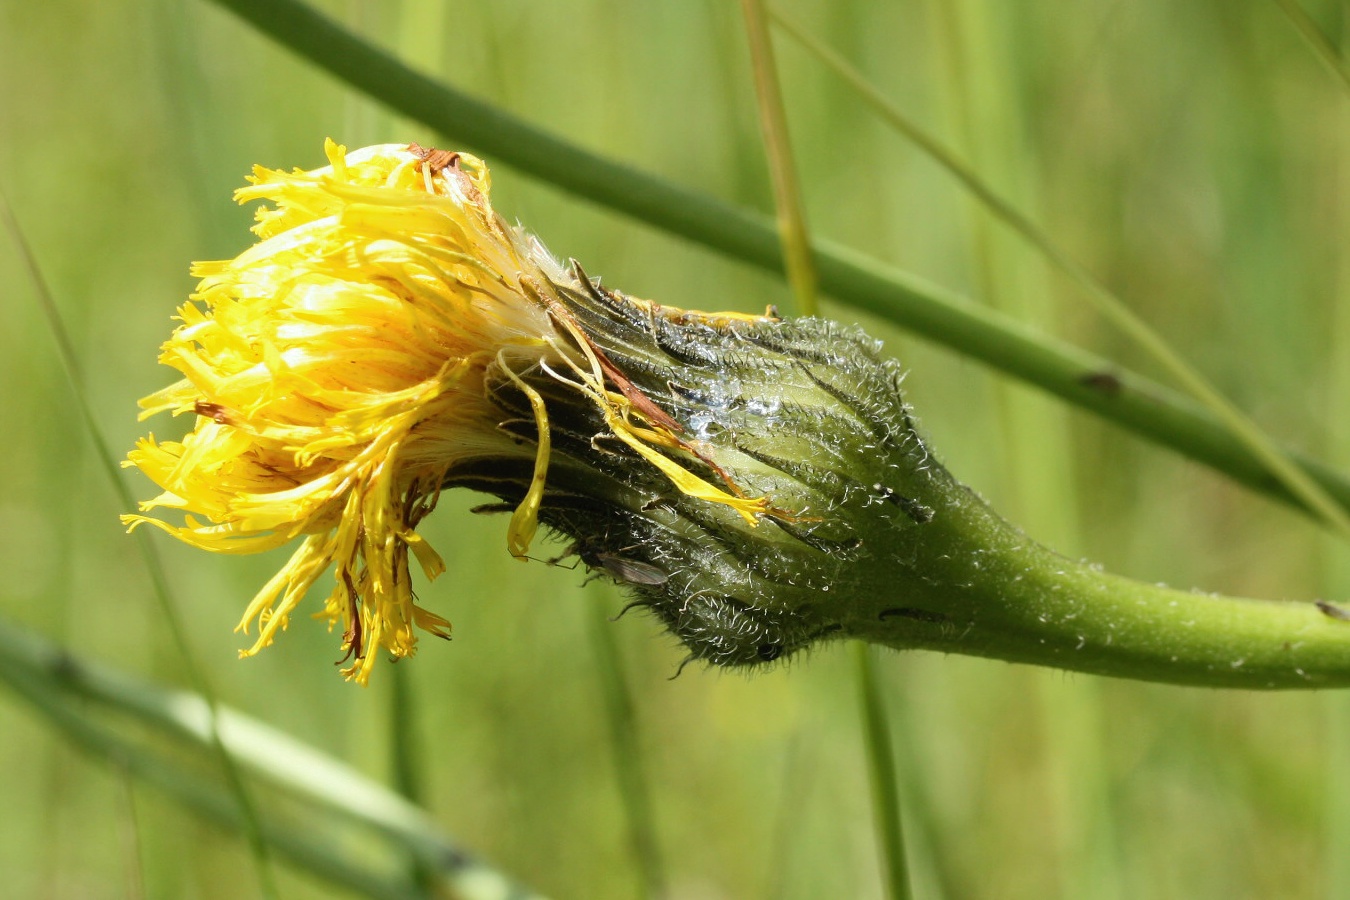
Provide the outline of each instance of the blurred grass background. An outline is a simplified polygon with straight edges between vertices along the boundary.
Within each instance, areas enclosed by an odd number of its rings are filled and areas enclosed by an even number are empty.
[[[1031,214],[1281,440],[1350,467],[1350,257],[1350,104],[1270,0],[886,3],[796,1],[784,4]],[[1110,681],[961,658],[889,654],[881,662],[899,751],[919,897],[1349,897],[1345,798],[1338,799],[1350,697],[1204,691]],[[316,167],[325,135],[354,146],[381,140],[459,146],[353,95],[207,3],[0,2],[0,178],[74,333],[99,427],[119,451],[139,437],[134,400],[171,380],[152,360],[191,281],[188,260],[231,256],[247,245],[250,214],[229,199],[252,165]],[[640,877],[629,848],[588,619],[596,602],[615,613],[623,598],[577,572],[510,560],[502,520],[467,514],[480,497],[447,495],[425,531],[451,570],[420,596],[456,624],[453,644],[430,641],[404,669],[414,696],[422,797],[445,829],[516,877],[555,897],[635,897]],[[682,651],[637,614],[612,625],[629,673],[672,898],[881,897],[856,703],[842,646],[754,676],[690,669],[671,681]],[[1304,519],[1173,456],[886,326],[864,321],[910,369],[909,396],[943,461],[1014,521],[1057,549],[1141,579],[1253,596],[1306,600],[1350,594],[1348,558]],[[578,143],[746,206],[772,208],[739,7],[729,0],[664,3],[347,1],[321,7],[420,67]],[[0,479],[0,611],[86,656],[171,685],[183,683],[183,666],[149,594],[14,248],[0,241],[0,424],[8,444]],[[1074,293],[780,32],[778,56],[812,230],[1005,308],[1038,327],[1152,372]],[[141,840],[147,896],[233,898],[253,888],[246,846],[151,792],[136,791],[133,823],[121,777],[71,750],[20,702],[0,694],[0,865],[7,897],[127,897],[128,832]],[[238,662],[237,616],[282,557],[219,558],[161,541],[179,603],[222,699],[388,779],[391,673],[383,666],[367,691],[345,684],[332,669],[337,637],[302,619],[261,657]],[[791,302],[784,284],[496,168],[494,204],[615,287],[673,305],[750,310]],[[1305,0],[1304,7],[1337,40],[1350,22],[1345,3]],[[343,896],[339,890],[282,867],[286,898]]]

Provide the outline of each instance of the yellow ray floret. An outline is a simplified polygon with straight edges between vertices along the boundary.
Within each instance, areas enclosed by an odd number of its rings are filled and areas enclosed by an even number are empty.
[[[180,509],[182,525],[143,515],[124,516],[130,526],[148,522],[195,546],[226,553],[254,553],[300,539],[299,549],[248,605],[239,629],[259,628],[248,656],[271,643],[310,588],[332,567],[335,579],[321,616],[343,627],[343,649],[353,661],[343,674],[364,684],[380,647],[399,658],[415,652],[415,627],[448,637],[450,623],[416,604],[409,573],[410,553],[430,579],[444,571],[442,560],[415,530],[434,505],[448,470],[473,459],[533,460],[533,476],[508,530],[508,549],[519,557],[527,552],[545,491],[550,450],[548,412],[542,397],[521,378],[527,371],[567,372],[582,401],[598,406],[609,429],[687,494],[731,507],[753,522],[769,505],[711,485],[676,460],[699,456],[650,405],[635,404],[572,321],[560,312],[556,286],[576,281],[531,236],[502,222],[489,205],[489,170],[473,156],[394,145],[374,146],[351,153],[329,141],[326,168],[290,173],[258,167],[236,199],[268,201],[256,214],[257,243],[232,260],[196,264],[199,288],[178,312],[179,326],[162,348],[160,361],[181,373],[182,380],[143,399],[143,418],[164,411],[195,414],[195,426],[182,440],[142,439],[127,458],[163,490],[140,510]],[[539,439],[525,448],[496,426],[505,417],[485,392],[485,373],[494,365],[527,397]]]

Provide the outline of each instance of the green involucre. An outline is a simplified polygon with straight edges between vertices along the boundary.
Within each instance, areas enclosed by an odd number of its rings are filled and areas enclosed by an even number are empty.
[[[572,550],[586,565],[632,587],[634,603],[651,611],[685,644],[692,658],[731,667],[769,663],[824,640],[853,637],[902,649],[934,649],[1125,677],[1189,684],[1254,688],[1297,688],[1350,684],[1350,625],[1313,605],[1227,598],[1133,582],[1054,554],[1003,520],[941,465],[917,431],[901,391],[901,371],[863,331],[822,320],[722,319],[648,307],[595,285],[590,291],[559,290],[588,338],[633,384],[674,419],[698,454],[670,451],[679,462],[710,482],[729,481],[750,496],[767,496],[774,511],[752,525],[732,509],[686,495],[607,433],[592,409],[583,408],[546,372],[527,378],[549,406],[555,454],[540,520],[573,539]],[[528,473],[486,461],[451,473],[450,483],[478,487],[516,503]],[[506,378],[488,385],[504,413],[503,427],[525,442],[535,437],[524,397]]]

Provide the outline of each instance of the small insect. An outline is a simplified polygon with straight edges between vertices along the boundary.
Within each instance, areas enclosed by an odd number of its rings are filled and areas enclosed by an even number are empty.
[[[198,415],[210,418],[219,424],[226,425],[234,425],[234,418],[226,407],[221,404],[199,400],[194,405],[194,412]]]
[[[596,549],[579,540],[562,555],[547,562],[556,565],[568,556],[576,556],[589,568],[595,570],[603,570],[617,580],[625,583],[653,586],[663,585],[669,580],[670,574],[656,565],[618,555],[631,547],[622,548],[618,553]]]
[[[1316,607],[1325,615],[1331,618],[1344,621],[1350,621],[1350,611],[1343,607],[1320,599],[1315,602]]]
[[[588,566],[603,569],[618,580],[632,584],[658,586],[666,583],[670,577],[669,573],[652,564],[626,558],[607,552],[599,552],[581,556]]]
[[[458,165],[461,156],[458,152],[442,150],[431,148],[425,148],[416,143],[408,144],[407,151],[428,165],[433,173],[438,173],[447,168]]]
[[[1124,384],[1116,374],[1108,371],[1090,372],[1079,377],[1078,381],[1085,386],[1096,390],[1109,397],[1116,397],[1124,390]]]

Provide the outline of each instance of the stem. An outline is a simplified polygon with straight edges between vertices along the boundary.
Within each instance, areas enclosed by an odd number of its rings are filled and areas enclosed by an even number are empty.
[[[144,900],[147,896],[145,888],[145,859],[140,835],[141,823],[137,813],[136,794],[136,784],[132,773],[119,764],[117,772],[121,790],[122,815],[119,824],[119,835],[122,853],[126,860],[126,897],[130,900]]]
[[[784,262],[777,232],[770,219],[590,153],[486,103],[426,77],[296,0],[215,0],[262,31],[335,76],[381,100],[396,111],[562,189],[779,275]],[[1175,392],[1124,369],[1108,359],[1038,333],[957,294],[886,266],[830,241],[813,241],[821,289],[855,308],[872,313],[1023,380],[1300,509],[1308,509],[1209,413]],[[1350,479],[1295,453],[1289,456],[1345,508],[1350,508]]]
[[[1330,74],[1340,82],[1342,88],[1350,94],[1350,68],[1330,39],[1300,5],[1296,0],[1274,0],[1307,45],[1314,53]]]
[[[1322,846],[1325,869],[1325,890],[1321,896],[1329,899],[1350,897],[1350,861],[1344,851],[1350,839],[1350,774],[1346,770],[1344,753],[1350,746],[1350,698],[1344,694],[1324,694],[1324,727],[1327,733],[1324,770],[1326,804]]]
[[[1350,859],[1343,851],[1350,843],[1350,774],[1343,762],[1350,757],[1350,696],[1329,693],[1323,697],[1325,744],[1322,768],[1325,800],[1322,851],[1325,871],[1322,897],[1328,900],[1350,897]],[[1333,336],[1319,380],[1326,386],[1323,392],[1323,420],[1326,424],[1324,453],[1340,463],[1350,462],[1350,426],[1342,412],[1343,399],[1350,394],[1350,262],[1342,254],[1334,270],[1335,280],[1331,287],[1332,304],[1325,322],[1327,335]],[[1345,202],[1350,196],[1350,111],[1341,108],[1336,132],[1338,165],[1330,180],[1340,215],[1332,226],[1341,234],[1350,226],[1350,211]],[[1321,586],[1327,596],[1343,596],[1350,588],[1350,558],[1324,541]],[[1343,44],[1350,36],[1350,22],[1343,21],[1338,39]]]
[[[214,751],[208,717],[212,714],[204,698],[188,692],[166,689],[87,661],[0,616],[0,678],[79,745],[101,757],[114,760],[138,778],[170,794],[181,804],[235,829],[244,828],[236,796],[202,777],[202,766]],[[223,707],[218,710],[219,734],[233,757],[266,782],[283,790],[306,811],[302,818],[315,827],[264,828],[267,842],[305,868],[343,883],[351,891],[386,897],[387,892],[359,889],[360,878],[346,874],[357,862],[333,840],[310,837],[308,833],[330,827],[356,826],[365,829],[357,843],[367,846],[374,835],[406,852],[438,876],[438,885],[464,900],[508,897],[536,900],[541,896],[506,877],[448,839],[428,813],[333,757],[242,713]],[[146,741],[123,738],[106,720],[134,721],[178,740],[176,753],[161,753]],[[401,896],[426,896],[414,886],[399,878]]]
[[[854,637],[899,648],[936,649],[1114,676],[1185,684],[1256,688],[1304,688],[1350,684],[1350,612],[1332,606],[1241,600],[1177,591],[1107,574],[1048,551],[1005,522],[943,468],[921,437],[900,389],[898,369],[865,334],[820,319],[758,320],[714,326],[691,312],[661,320],[620,295],[596,290],[566,293],[567,302],[588,337],[636,391],[665,399],[663,411],[688,434],[698,434],[699,461],[746,494],[771,497],[772,508],[753,520],[683,487],[673,491],[667,474],[633,454],[628,463],[597,454],[591,441],[559,439],[550,473],[558,499],[581,493],[591,506],[551,500],[541,506],[541,520],[597,553],[617,554],[643,576],[612,572],[700,659],[730,667],[771,662],[825,639]],[[505,500],[519,502],[521,481],[493,489]],[[575,425],[578,435],[595,434],[601,425],[597,417]]]
[[[889,725],[872,656],[872,649],[863,643],[854,643],[854,652],[866,740],[873,809],[886,885],[886,896],[892,900],[909,900],[911,893],[900,807],[899,791]]]
[[[390,711],[392,739],[390,743],[392,762],[392,778],[395,790],[416,805],[422,801],[420,788],[423,768],[417,746],[416,733],[417,708],[413,696],[413,691],[407,666],[394,666],[391,675]]]
[[[1059,264],[1072,258],[1012,203],[1037,211],[1044,179],[1023,125],[1028,119],[1024,96],[1016,89],[1026,74],[1016,54],[1007,52],[999,0],[929,0],[925,5],[947,90],[939,95],[943,106],[950,108],[956,147],[989,181],[909,120],[853,67],[799,26],[788,27],[827,68],[846,81],[869,106],[961,182],[969,198],[971,242],[982,294],[1001,310],[1029,321],[1053,321],[1062,316],[1064,304],[1051,289],[1050,270],[1054,266],[1090,292],[1097,281],[1085,285],[1077,278],[1087,270]],[[1101,681],[1094,678],[1067,679],[1055,671],[1029,674],[1036,698],[1041,763],[1037,774],[1048,802],[1049,858],[1053,860],[1061,897],[1083,900],[1119,900],[1121,882],[1113,856],[1111,789],[1105,759]],[[1067,411],[1003,382],[994,387],[1011,509],[1032,533],[1051,539],[1051,544],[1071,552],[1081,533],[1076,495],[1075,450]],[[1025,254],[1009,237],[1020,237],[1040,253]],[[998,233],[998,221],[1012,230],[1012,235]],[[1002,184],[1007,201],[989,185]]]
[[[217,717],[218,699],[206,671],[193,651],[179,607],[173,600],[166,574],[148,534],[137,534],[135,538],[161,614],[179,651],[189,681],[207,704],[209,733],[219,766],[238,805],[243,825],[242,832],[248,843],[261,895],[268,900],[279,900],[280,896],[269,856],[270,851],[262,833],[257,806],[235,762],[220,737]],[[6,192],[0,187],[0,222],[8,233],[20,255],[36,293],[38,302],[57,347],[58,354],[97,459],[124,510],[134,509],[135,503],[119,471],[119,466],[93,415],[93,407],[86,392],[77,354],[44,273],[8,201]]]
[[[761,129],[774,189],[775,205],[786,265],[786,276],[796,298],[798,315],[817,315],[817,277],[786,119],[786,112],[762,0],[741,0],[750,50]]]
[[[390,714],[391,720],[388,742],[392,765],[391,773],[394,789],[411,803],[421,806],[423,801],[424,768],[417,738],[418,707],[415,702],[409,666],[393,666],[390,675]],[[425,862],[414,855],[409,856],[409,874],[411,882],[430,895],[434,884],[435,873]]]
[[[799,315],[817,315],[817,277],[786,122],[786,114],[762,0],[741,0],[755,77],[760,123],[774,185],[775,201],[789,282],[795,291]],[[869,762],[872,807],[888,897],[892,900],[906,900],[910,897],[905,844],[901,822],[900,805],[889,724],[868,646],[855,644],[856,682],[863,710],[863,743]]]
[[[619,650],[603,599],[598,596],[590,603],[590,630],[600,678],[620,792],[628,822],[634,857],[642,874],[642,898],[660,898],[666,895],[664,868],[657,837],[649,786],[637,733],[637,716]]]
[[[873,88],[863,94],[875,106],[880,103],[885,118],[956,178],[995,215],[1074,281],[1102,315],[1152,357],[1179,384],[1217,418],[1237,442],[1241,444],[1308,509],[1344,538],[1350,540],[1350,514],[1280,448],[1246,415],[1095,276],[1063,250],[1026,216],[984,184],[973,170],[898,114]],[[779,15],[778,22],[809,49],[837,67],[842,62],[806,32]],[[843,74],[856,87],[867,84],[860,76],[846,68]],[[953,15],[950,4],[941,4],[947,16]]]
[[[26,671],[9,660],[0,660],[0,680],[39,711],[69,742],[91,756],[112,762],[123,772],[159,790],[185,808],[226,829],[240,831],[247,828],[236,794],[201,776],[201,769],[182,762],[173,754],[155,751],[121,735],[118,730],[88,715],[79,699],[64,692],[41,673]],[[346,852],[327,836],[315,836],[325,823],[321,815],[309,820],[292,821],[285,826],[258,820],[261,835],[270,850],[321,879],[340,886],[348,895],[387,900],[424,900],[426,894]]]
[[[889,563],[869,566],[832,614],[842,617],[845,634],[897,648],[919,648],[989,657],[1105,675],[1180,684],[1253,689],[1283,689],[1350,686],[1350,624],[1312,604],[1241,599],[1180,590],[1134,581],[1067,559],[1039,545],[1011,527],[943,471],[932,471],[941,493],[923,500],[935,508],[932,520],[917,528],[899,529],[889,526],[872,536],[874,557]]]

